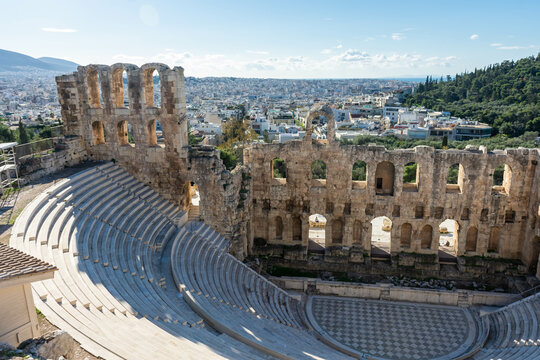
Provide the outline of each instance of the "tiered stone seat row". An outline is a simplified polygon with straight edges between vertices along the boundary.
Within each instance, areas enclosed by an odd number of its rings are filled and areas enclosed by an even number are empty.
[[[343,358],[347,356],[320,342],[306,326],[301,315],[299,302],[227,253],[228,244],[227,240],[202,223],[190,223],[177,234],[171,253],[171,263],[174,278],[185,299],[193,309],[215,328],[260,350],[279,358],[313,359],[313,355],[323,358]]]
[[[108,359],[207,358],[243,358],[259,359],[268,357],[261,352],[231,338],[206,329],[201,318],[179,297],[172,297],[163,288],[158,264],[163,246],[176,237],[179,230],[174,221],[182,213],[114,164],[104,164],[60,182],[35,199],[19,217],[12,232],[11,245],[58,266],[54,279],[33,283],[33,289],[36,305],[52,323],[70,332],[81,345],[93,354]]]
[[[473,359],[502,359],[506,360],[519,359],[540,359],[540,293],[517,302],[491,313],[486,314],[481,317],[489,321],[489,335],[482,349],[474,355]]]

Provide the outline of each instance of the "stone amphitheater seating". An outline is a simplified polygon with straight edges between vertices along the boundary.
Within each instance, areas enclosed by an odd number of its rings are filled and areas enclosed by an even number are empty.
[[[170,269],[172,245],[190,236],[205,237],[225,250],[228,245],[225,239],[205,225],[198,223],[194,231],[178,224],[186,221],[186,214],[111,162],[90,169],[59,182],[36,198],[20,215],[12,232],[11,245],[35,256],[55,264],[59,270],[53,279],[32,284],[36,305],[52,323],[66,330],[90,352],[107,359],[203,358],[260,359],[270,358],[269,352],[262,351],[208,327],[201,316],[194,312],[175,287]],[[245,310],[253,300],[257,311],[267,317],[272,326],[252,330],[267,340],[272,339],[270,331],[280,332],[294,330],[296,350],[282,344],[283,334],[273,339],[275,355],[284,358],[291,354],[298,358],[316,358],[312,354],[325,357],[342,358],[346,356],[318,341],[302,324],[298,309],[287,303],[287,295],[269,283],[258,284],[258,275],[244,267],[227,280],[227,284],[238,284],[239,276],[248,275],[252,283],[270,291],[246,294],[244,289],[226,289],[229,303],[238,303]],[[227,257],[226,266],[237,269],[236,260]],[[195,250],[202,254],[205,248]]]
[[[486,320],[489,324],[489,333],[483,347],[473,356],[473,359],[490,360],[502,359],[507,360],[520,359],[540,359],[540,293],[511,304],[494,312],[482,315],[481,319]]]
[[[229,243],[227,239],[201,222],[186,222],[187,215],[116,165],[107,163],[82,172],[59,182],[33,200],[24,210],[15,223],[10,241],[12,246],[56,265],[58,269],[53,279],[32,283],[36,305],[53,324],[66,330],[90,352],[106,359],[156,359],[161,358],[212,359],[216,358],[243,359],[266,359],[275,357],[287,359],[342,359],[348,356],[323,342],[310,329],[302,303],[256,273],[227,252]],[[472,345],[463,350],[461,359],[472,355],[474,359],[540,359],[538,348],[540,297],[534,296],[495,312],[477,317],[476,337]],[[373,358],[363,353],[355,357]]]

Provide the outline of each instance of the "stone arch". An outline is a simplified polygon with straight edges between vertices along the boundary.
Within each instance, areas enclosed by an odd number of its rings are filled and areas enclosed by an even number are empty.
[[[273,178],[282,179],[286,179],[287,177],[287,173],[286,164],[285,160],[284,160],[280,158],[274,158],[271,163],[272,175]]]
[[[88,103],[91,108],[102,108],[103,104],[103,101],[101,87],[101,79],[99,71],[94,67],[87,67],[86,78],[88,94]]]
[[[116,64],[111,66],[112,80],[112,94],[113,106],[116,108],[129,108],[128,83],[127,71],[122,64]]]
[[[371,246],[372,256],[386,257],[390,256],[391,246],[391,238],[392,222],[389,217],[384,216],[380,216],[371,220]]]
[[[422,228],[422,229],[420,233],[420,238],[421,248],[424,249],[431,249],[432,247],[433,233],[433,229],[431,225],[427,224]]]
[[[332,232],[332,244],[341,244],[343,240],[343,221],[340,219],[333,219],[332,222],[331,226]]]
[[[327,120],[327,142],[333,142],[335,138],[335,119],[333,111],[331,107],[327,104],[315,104],[310,110],[307,116],[306,121],[306,131],[305,140],[311,142],[312,140],[313,130],[312,121],[316,118],[320,116],[324,116]]]
[[[449,259],[453,259],[457,256],[458,240],[459,236],[458,235],[460,225],[455,219],[448,218],[439,223],[439,248],[440,252],[439,257],[443,257]]]
[[[144,92],[144,103],[146,108],[161,108],[165,100],[166,95],[164,92],[163,81],[162,76],[164,71],[170,69],[167,65],[156,63],[148,63],[150,64],[145,64],[141,67],[142,85]]]
[[[454,163],[448,167],[447,173],[446,184],[446,192],[463,192],[464,179],[465,173],[463,165],[460,163]]]
[[[477,248],[477,244],[478,232],[477,228],[474,226],[470,226],[467,231],[466,238],[465,251],[468,252],[476,252]]]
[[[492,189],[496,192],[500,193],[509,194],[511,183],[512,175],[512,171],[511,167],[507,164],[501,164],[494,169],[493,174],[493,185]]]
[[[293,241],[302,241],[302,221],[300,217],[301,216],[296,215],[292,217],[292,237]]]
[[[274,220],[275,236],[275,240],[282,240],[283,238],[283,221],[281,217],[282,216],[276,216]]]
[[[386,161],[378,163],[375,174],[375,183],[376,191],[375,191],[377,195],[393,195],[394,191],[394,181],[395,169],[393,163]]]
[[[323,161],[319,159],[313,161],[311,166],[312,174],[312,179],[319,179],[324,180],[326,179],[327,171],[326,163]]]
[[[359,220],[355,220],[353,224],[353,238],[352,240],[353,244],[362,244],[362,222]]]
[[[490,232],[488,244],[488,252],[492,252],[496,253],[499,252],[500,228],[496,226],[495,227],[491,227]]]
[[[326,230],[327,220],[325,216],[318,213],[312,213],[308,218],[308,248],[313,251],[318,252],[323,251],[326,246]]]
[[[93,121],[92,125],[93,145],[105,144],[105,133],[103,125],[104,124],[100,121]]]
[[[401,225],[400,238],[400,246],[403,248],[410,248],[411,246],[412,229],[412,225],[409,223],[405,223]]]

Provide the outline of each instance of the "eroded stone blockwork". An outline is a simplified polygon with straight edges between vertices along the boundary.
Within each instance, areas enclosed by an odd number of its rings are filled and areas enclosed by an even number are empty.
[[[232,238],[232,252],[241,259],[248,254],[274,255],[294,261],[307,259],[309,216],[318,212],[327,218],[325,263],[371,267],[371,219],[385,215],[392,221],[390,250],[393,267],[438,271],[439,226],[444,219],[454,219],[458,224],[456,253],[460,271],[471,274],[533,271],[537,265],[540,239],[540,157],[538,149],[511,149],[489,152],[483,147],[464,150],[437,150],[422,145],[413,149],[389,151],[379,146],[343,146],[334,140],[334,121],[332,111],[327,105],[318,105],[309,112],[305,139],[282,144],[255,144],[244,149],[244,165],[228,172],[219,157],[219,151],[206,146],[190,147],[188,142],[183,68],[176,67],[172,69],[162,64],[146,64],[140,67],[127,64],[116,64],[111,66],[95,65],[81,67],[73,74],[56,77],[66,137],[79,140],[90,158],[98,160],[114,160],[143,182],[185,209],[190,207],[189,183],[197,184],[200,192],[200,213],[205,222]],[[312,140],[311,120],[323,114],[329,121],[328,140],[323,142]],[[367,168],[366,181],[352,181],[352,171],[355,161],[365,161]],[[312,162],[320,159],[326,163],[326,179],[312,179]],[[404,165],[417,163],[416,183],[403,183]],[[277,158],[285,161],[286,179],[274,178],[272,161]],[[153,70],[158,71],[161,87],[161,106],[155,106]],[[493,186],[493,174],[499,165],[506,165],[502,185]],[[447,175],[451,165],[459,169],[456,184],[447,184]],[[155,132],[156,120],[163,126],[164,144],[157,143]],[[132,128],[134,143],[128,138],[128,128]],[[127,72],[127,85],[123,80],[122,72]],[[126,85],[128,97],[123,99]],[[517,262],[496,259],[513,259]]]
[[[251,167],[253,208],[252,213],[254,252],[278,255],[291,260],[307,258],[309,215],[322,214],[327,218],[325,261],[369,264],[371,251],[371,220],[379,216],[386,216],[392,221],[390,250],[394,264],[430,270],[438,270],[439,226],[444,219],[455,219],[458,224],[457,255],[474,259],[472,267],[470,261],[459,261],[460,269],[467,272],[507,271],[505,262],[491,262],[491,267],[478,256],[490,258],[520,259],[532,271],[538,260],[538,223],[540,175],[538,164],[540,158],[538,149],[511,149],[489,152],[483,147],[464,150],[436,150],[430,147],[421,146],[411,149],[389,151],[379,146],[358,146],[340,145],[330,133],[326,144],[311,139],[311,118],[322,114],[329,119],[329,129],[334,129],[332,111],[320,106],[308,115],[306,139],[282,144],[257,144],[244,151],[245,162]],[[352,168],[355,161],[364,161],[367,166],[367,181],[352,181]],[[412,184],[402,182],[404,166],[409,163],[417,163],[417,182]],[[312,161],[321,160],[326,163],[326,180],[312,179]],[[284,159],[286,166],[286,179],[273,178],[272,161],[277,158]],[[493,187],[493,174],[496,166],[506,165],[503,185]],[[447,184],[448,169],[454,164],[460,164],[457,184]]]

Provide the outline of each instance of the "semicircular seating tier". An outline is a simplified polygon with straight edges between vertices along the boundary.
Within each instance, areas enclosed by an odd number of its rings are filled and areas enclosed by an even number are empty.
[[[487,320],[489,326],[487,338],[483,346],[472,358],[480,360],[502,359],[507,360],[540,359],[540,294],[537,294],[511,304],[496,311],[485,314],[480,317],[483,320]]]
[[[193,246],[193,260],[172,257],[175,268],[184,262],[190,266],[203,266],[200,255],[212,249],[226,250],[228,244],[224,238],[202,223],[192,227],[185,225],[186,214],[135,179],[120,167],[107,163],[84,171],[59,182],[37,197],[22,211],[13,228],[10,245],[58,267],[55,278],[31,284],[36,306],[53,324],[67,331],[89,352],[106,359],[152,359],[177,357],[189,359],[239,358],[246,359],[291,358],[305,359],[326,358],[347,358],[344,354],[320,342],[304,325],[302,311],[299,304],[282,291],[229,256],[215,256],[216,265],[236,271],[208,274],[213,277],[223,276],[223,287],[215,290],[216,301],[224,300],[224,307],[244,312],[253,321],[247,324],[243,316],[227,325],[237,331],[241,323],[245,328],[239,337],[232,331],[217,331],[205,323],[205,319],[192,309],[193,300],[184,297],[175,287],[171,272],[171,252],[174,244],[176,254],[183,245]],[[249,294],[244,287],[237,286],[243,276],[252,287]],[[207,239],[206,246],[196,240]],[[201,296],[194,294],[195,298],[202,302]],[[208,286],[214,283],[207,279]]]

